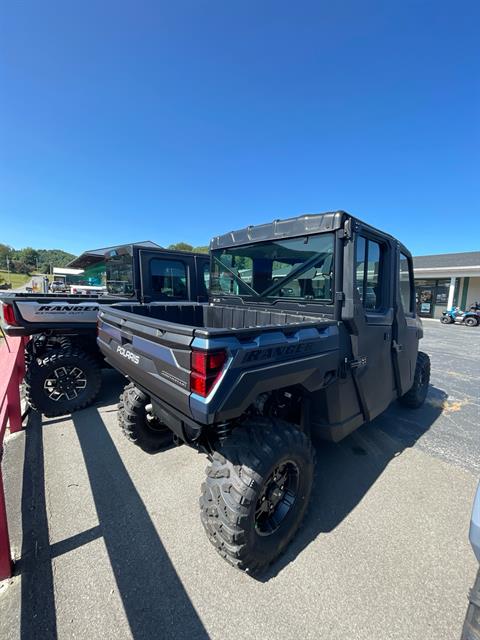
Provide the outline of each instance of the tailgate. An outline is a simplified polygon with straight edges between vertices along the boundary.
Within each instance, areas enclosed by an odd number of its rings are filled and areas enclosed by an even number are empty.
[[[1,313],[1,320],[7,334],[15,336],[22,335],[29,335],[40,332],[46,329],[94,329],[99,306],[98,301],[57,299],[28,299],[3,296],[0,303]]]
[[[108,363],[147,391],[150,395],[159,397],[186,415],[190,414],[189,402],[190,392],[190,346],[193,340],[193,327],[178,326],[167,322],[162,322],[140,317],[135,314],[110,308],[101,307],[98,319],[98,345]]]

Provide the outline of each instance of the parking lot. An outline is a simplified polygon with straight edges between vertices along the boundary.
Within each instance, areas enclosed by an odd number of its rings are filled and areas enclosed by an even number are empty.
[[[116,402],[124,381],[115,371],[106,371],[104,390],[96,405],[65,418],[43,419],[31,414],[25,431],[6,440],[4,471],[12,540],[18,561],[16,576],[0,588],[0,635],[1,639],[34,638],[171,638],[184,639],[308,638],[376,640],[448,640],[458,638],[477,566],[468,543],[469,516],[480,469],[478,364],[480,359],[480,329],[427,322],[422,347],[432,358],[432,379],[427,403],[418,412],[394,405],[384,414],[337,445],[318,442],[316,481],[310,509],[302,529],[281,559],[260,581],[234,570],[218,556],[205,537],[198,514],[198,497],[207,459],[184,446],[154,455],[147,455],[124,439],[116,424]]]

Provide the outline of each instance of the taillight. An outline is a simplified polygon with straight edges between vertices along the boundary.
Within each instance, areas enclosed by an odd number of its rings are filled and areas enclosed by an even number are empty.
[[[190,386],[192,391],[203,397],[209,396],[208,395],[220,376],[227,358],[225,351],[208,352],[196,350],[192,350],[191,357],[191,363]]]
[[[3,305],[3,314],[5,322],[8,325],[17,325],[17,323],[14,312],[13,305],[6,303],[2,303]]]

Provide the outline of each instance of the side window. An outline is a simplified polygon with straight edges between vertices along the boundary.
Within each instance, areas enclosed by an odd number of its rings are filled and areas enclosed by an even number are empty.
[[[366,238],[362,236],[357,236],[356,261],[356,285],[359,296],[363,306],[368,310],[377,310],[382,307],[381,290],[382,266],[382,246],[377,242]]]
[[[412,282],[412,275],[409,266],[409,260],[406,255],[400,252],[399,269],[399,286],[400,296],[404,312],[410,314],[413,310],[412,289],[413,291]]]
[[[188,296],[186,265],[180,261],[157,259],[150,260],[150,270],[152,291],[165,296],[186,299]]]

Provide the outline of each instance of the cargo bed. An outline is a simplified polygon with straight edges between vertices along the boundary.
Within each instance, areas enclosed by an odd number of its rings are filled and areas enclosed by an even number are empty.
[[[109,322],[120,325],[126,329],[129,321],[153,328],[163,328],[167,323],[175,325],[175,332],[191,335],[201,336],[229,334],[234,331],[236,335],[240,332],[245,333],[258,329],[298,327],[300,325],[333,324],[334,321],[318,316],[282,311],[266,310],[256,307],[242,307],[236,306],[187,303],[163,303],[157,302],[146,305],[135,303],[119,303],[108,307]],[[100,306],[100,317],[102,317],[102,306]]]
[[[181,411],[183,416],[208,425],[240,414],[259,394],[278,387],[305,383],[317,388],[336,375],[339,344],[339,335],[336,321],[318,316],[248,307],[194,303],[155,303],[146,304],[119,303],[112,306],[100,306],[98,325],[98,343],[107,362],[132,380],[149,395],[157,408],[166,403],[169,407]],[[192,354],[195,351],[223,354],[222,373],[211,388],[200,397],[192,386]]]

